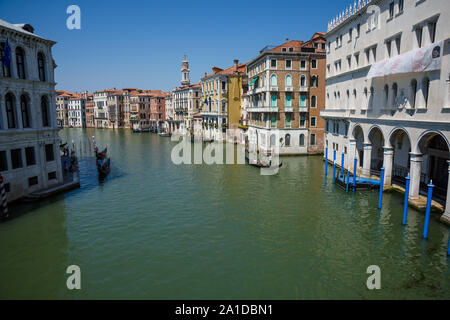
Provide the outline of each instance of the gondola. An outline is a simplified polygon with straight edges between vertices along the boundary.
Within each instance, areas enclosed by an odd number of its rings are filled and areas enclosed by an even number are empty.
[[[100,176],[105,177],[109,174],[110,170],[110,158],[107,157],[107,148],[105,148],[102,152],[98,152],[98,148],[96,146],[95,150],[96,158],[97,169]]]

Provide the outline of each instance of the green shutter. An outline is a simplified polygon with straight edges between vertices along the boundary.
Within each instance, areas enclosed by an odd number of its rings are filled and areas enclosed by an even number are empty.
[[[271,107],[276,107],[277,105],[277,98],[275,94],[272,94],[271,97]]]
[[[306,107],[306,97],[305,95],[301,95],[300,98],[300,106],[302,107]]]

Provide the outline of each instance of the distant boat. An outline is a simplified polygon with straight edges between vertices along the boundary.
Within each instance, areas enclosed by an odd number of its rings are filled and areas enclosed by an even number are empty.
[[[142,130],[140,129],[133,129],[133,133],[142,133]]]
[[[159,132],[158,135],[162,137],[169,137],[172,135],[170,133],[166,132]]]

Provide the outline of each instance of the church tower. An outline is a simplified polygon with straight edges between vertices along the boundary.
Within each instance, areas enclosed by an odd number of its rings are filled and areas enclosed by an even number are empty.
[[[182,75],[181,84],[183,86],[189,85],[190,84],[189,73],[189,64],[186,58],[186,54],[184,57],[184,59],[182,62],[182,67],[181,71]]]

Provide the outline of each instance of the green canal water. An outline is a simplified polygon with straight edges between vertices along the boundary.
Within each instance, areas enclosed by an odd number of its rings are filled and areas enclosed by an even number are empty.
[[[348,195],[323,177],[324,163],[320,156],[285,157],[278,176],[261,176],[259,169],[245,165],[174,165],[171,161],[171,150],[176,143],[151,133],[134,134],[127,130],[96,130],[67,129],[60,131],[63,141],[86,142],[89,136],[95,135],[98,145],[107,147],[112,160],[112,173],[105,181],[99,182],[92,156],[81,159],[81,188],[43,202],[12,207],[17,217],[0,224],[0,298],[65,299],[367,299],[450,299],[450,260],[447,256],[448,229],[432,216],[428,241],[422,239],[424,215],[410,208],[406,227],[401,227],[402,209],[402,195],[385,193],[382,211],[377,210],[378,192],[358,192]],[[67,290],[65,269],[73,263],[81,268],[81,290]],[[377,264],[381,270],[381,290],[367,290],[367,268]]]

